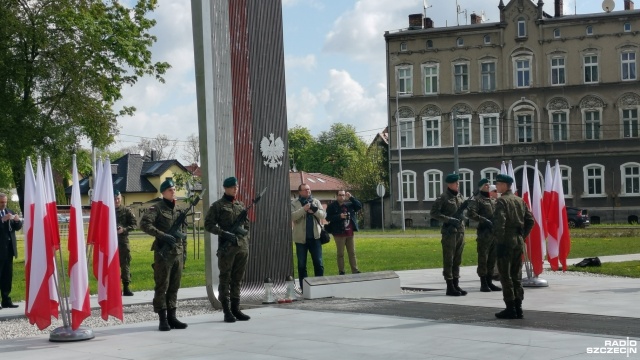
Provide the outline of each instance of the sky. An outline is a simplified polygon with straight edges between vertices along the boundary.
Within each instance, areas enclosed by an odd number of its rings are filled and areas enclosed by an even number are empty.
[[[301,126],[307,128],[315,136],[329,129],[332,123],[340,122],[353,125],[357,133],[364,141],[369,142],[387,125],[385,50],[384,32],[408,27],[408,14],[423,13],[424,0],[282,0],[288,127]],[[166,135],[184,147],[188,135],[198,134],[195,78],[190,0],[159,0],[157,9],[151,16],[158,21],[152,32],[158,39],[152,49],[154,61],[168,61],[172,66],[165,76],[166,83],[160,83],[151,78],[144,78],[135,85],[123,89],[123,99],[115,106],[134,106],[138,109],[134,116],[119,118],[119,135],[111,150],[137,145],[142,138],[153,138],[158,135]],[[471,13],[484,14],[486,23],[499,21],[498,0],[427,0],[426,15],[434,20],[434,27],[465,25]],[[564,0],[564,15],[601,12],[601,0]],[[544,11],[553,15],[553,0],[545,0]],[[182,147],[178,147],[177,158],[183,162]],[[618,0],[615,11],[621,9],[623,0]],[[461,13],[457,15],[457,4]]]

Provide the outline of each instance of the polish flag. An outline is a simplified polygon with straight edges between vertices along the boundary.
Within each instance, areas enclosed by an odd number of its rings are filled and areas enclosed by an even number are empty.
[[[84,319],[91,315],[89,295],[89,288],[87,262],[84,235],[80,190],[76,160],[76,156],[74,153],[73,157],[72,174],[73,178],[71,200],[71,207],[69,225],[68,241],[69,259],[70,297],[71,324],[72,330],[76,330],[80,326]]]
[[[531,206],[531,210],[533,214],[535,222],[529,237],[529,241],[527,243],[527,249],[535,276],[537,276],[543,272],[543,266],[545,254],[545,210],[543,206],[543,201],[539,177],[538,174],[538,162],[536,159],[535,168],[535,174],[533,186],[533,196]]]
[[[93,194],[90,200],[91,205],[90,216],[90,220],[88,225],[87,244],[93,245],[95,241],[94,237],[95,231],[95,221],[91,221],[91,219],[98,219],[100,207],[99,206],[95,206],[97,203],[98,192],[100,188],[101,175],[102,171],[102,161],[98,158],[96,165],[96,174],[94,174]]]
[[[552,197],[553,182],[553,178],[549,160],[546,164],[545,175],[545,179],[544,177],[545,184],[543,196],[543,208],[546,216],[551,212],[550,204]],[[545,227],[544,225],[545,239],[547,239],[549,235],[548,224],[548,216],[544,218]]]
[[[26,283],[25,290],[25,297],[27,300],[27,306],[25,306],[25,315],[29,317],[29,304],[30,272],[30,265],[31,251],[33,239],[34,210],[35,202],[36,182],[30,157],[27,157],[25,168],[24,201],[24,208],[23,231],[25,238],[24,252],[25,266],[25,279]]]
[[[45,167],[45,197],[47,212],[47,221],[49,225],[49,233],[52,243],[56,251],[60,249],[60,244],[59,225],[57,215],[57,207],[55,191],[50,159],[51,158],[47,157]]]
[[[108,157],[104,162],[103,170],[101,174],[100,187],[97,191],[97,197],[92,206],[98,207],[97,217],[90,220],[95,222],[93,272],[97,280],[98,290],[98,302],[102,310],[102,319],[107,320],[110,315],[123,321],[123,312],[120,282],[120,270],[116,220],[111,169],[111,165]]]
[[[568,227],[561,173],[559,162],[557,159],[554,171],[553,185],[551,193],[551,199],[549,205],[548,220],[547,224],[549,234],[547,243],[548,253],[548,260],[554,272],[559,269],[558,262],[562,265],[563,271],[566,271],[566,260],[570,250],[570,235]]]
[[[511,188],[512,191],[514,195],[517,195],[518,193],[518,189],[516,185],[516,180],[511,160],[509,160],[508,167],[507,171],[509,176],[514,180],[512,185]]]

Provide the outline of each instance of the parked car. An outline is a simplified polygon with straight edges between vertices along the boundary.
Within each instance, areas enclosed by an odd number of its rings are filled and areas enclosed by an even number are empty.
[[[69,221],[69,217],[66,216],[61,214],[57,214],[58,222],[59,223],[68,223]]]
[[[590,221],[588,215],[588,210],[574,207],[566,207],[567,213],[567,219],[569,228],[582,228],[586,227],[590,225]]]

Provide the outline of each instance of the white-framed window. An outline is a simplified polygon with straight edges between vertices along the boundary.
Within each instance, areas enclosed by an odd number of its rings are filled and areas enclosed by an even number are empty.
[[[564,141],[568,140],[568,113],[563,111],[564,112],[555,112],[551,114],[551,137],[553,141]]]
[[[583,197],[598,197],[605,196],[605,166],[598,164],[589,164],[583,167],[584,188],[584,192]]]
[[[597,140],[601,139],[601,109],[597,110],[593,109],[588,109],[590,110],[585,110],[583,114],[584,118],[584,131],[585,129],[584,138],[587,140]]]
[[[522,113],[520,114],[516,114],[516,134],[518,143],[529,143],[533,142],[533,119],[532,114],[526,113]]]
[[[494,184],[498,174],[500,173],[499,169],[495,168],[486,168],[482,170],[481,171],[481,177],[489,180],[489,184]]]
[[[464,42],[463,38],[460,37],[456,39],[456,44],[459,48],[460,47],[464,46]]]
[[[440,147],[441,141],[441,117],[422,117],[423,133],[423,147],[427,148],[434,147]]]
[[[413,82],[412,77],[412,65],[402,65],[396,67],[398,91],[401,93],[413,93],[412,86]]]
[[[473,172],[469,169],[459,169],[459,193],[463,195],[465,198],[469,198],[475,189],[473,181]]]
[[[401,52],[405,52],[408,51],[408,46],[406,42],[402,42],[401,44],[400,42],[400,50]]]
[[[437,199],[443,191],[443,175],[442,171],[436,170],[428,170],[424,172],[425,196],[424,200],[428,201],[432,201]]]
[[[496,62],[494,61],[481,62],[481,91],[488,92],[495,91],[496,87]]]
[[[467,146],[471,145],[471,115],[459,115],[455,117],[456,124],[456,128],[457,132],[456,133],[458,144],[460,146]]]
[[[628,21],[626,24],[625,22],[623,28],[624,32],[630,32],[631,30],[631,25]]]
[[[560,29],[557,29],[557,28],[553,30],[553,34],[554,38],[558,39],[559,37],[560,39],[561,34]]]
[[[561,177],[564,195],[566,197],[570,198],[572,197],[571,186],[571,168],[567,166],[563,165],[560,165]]]
[[[636,70],[636,55],[635,51],[625,51],[621,53],[621,72],[622,81],[631,81],[637,79]]]
[[[623,135],[622,133],[623,138],[635,138],[639,137],[638,128],[638,111],[637,107],[632,109],[622,109],[622,129]]]
[[[526,37],[527,36],[527,32],[526,23],[525,19],[521,17],[517,21],[517,36],[520,38]]]
[[[599,79],[598,59],[598,55],[594,54],[588,54],[583,57],[584,75],[584,83],[598,83]]]
[[[498,145],[500,142],[499,133],[500,135],[499,126],[499,114],[480,114],[481,138],[481,145]]]
[[[552,57],[551,60],[551,85],[563,85],[566,83],[565,72],[565,57]]]
[[[426,48],[428,49],[432,49],[433,47],[433,41],[431,40],[427,40],[426,43]]]
[[[404,200],[413,201],[417,200],[416,193],[416,172],[409,170],[403,170],[401,179],[402,183],[402,197]],[[399,202],[400,198],[399,196],[398,200]],[[400,174],[397,175],[400,177]]]
[[[593,27],[590,25],[586,27],[586,35],[590,35],[589,36],[593,35]]]
[[[626,196],[640,196],[640,163],[630,162],[621,165],[622,191],[621,195]]]
[[[423,78],[424,88],[424,94],[437,94],[438,92],[439,64],[435,63],[428,63],[422,65]]]
[[[514,77],[515,87],[519,88],[530,87],[531,81],[531,56],[527,57],[519,57],[514,59]]]
[[[488,35],[484,35],[483,40],[484,44],[487,45],[491,44],[491,36],[487,34]]]
[[[457,63],[452,66],[454,66],[454,92],[456,93],[469,92],[469,63]]]
[[[414,136],[414,118],[399,118],[400,136],[400,144],[401,148],[414,148],[415,139]]]

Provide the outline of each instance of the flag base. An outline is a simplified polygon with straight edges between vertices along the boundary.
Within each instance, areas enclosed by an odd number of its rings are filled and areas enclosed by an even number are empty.
[[[49,341],[52,342],[67,342],[89,340],[95,337],[92,329],[80,326],[75,332],[71,327],[59,327],[53,330],[50,334]]]
[[[549,286],[547,280],[541,279],[537,277],[532,277],[534,278],[523,278],[522,281],[522,286],[525,287],[547,287]]]

